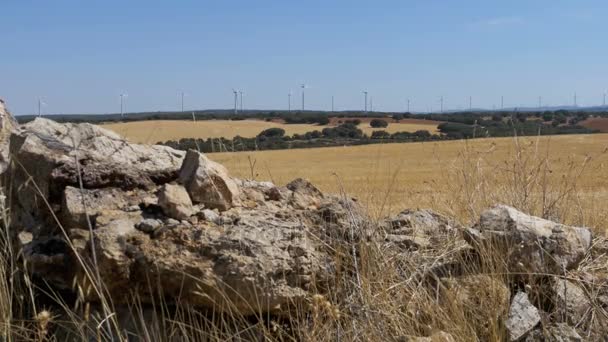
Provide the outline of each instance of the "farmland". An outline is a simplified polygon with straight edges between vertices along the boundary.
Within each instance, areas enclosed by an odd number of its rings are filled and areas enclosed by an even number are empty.
[[[541,202],[541,196],[576,196],[587,205],[586,209],[595,210],[597,204],[608,202],[608,134],[534,137],[517,139],[504,138],[401,144],[389,144],[328,148],[209,154],[211,158],[223,164],[237,177],[271,180],[282,185],[298,177],[307,178],[323,190],[334,193],[344,192],[355,197],[374,214],[379,215],[397,212],[408,207],[431,207],[455,214],[465,219],[470,218],[462,204],[474,197],[480,197],[479,206],[493,205],[492,201],[505,201],[510,195],[506,193],[514,188]],[[475,183],[475,188],[469,189],[462,184]],[[511,198],[515,202],[525,200],[520,198]],[[255,163],[255,167],[251,167],[250,161]]]
[[[284,124],[280,122],[257,120],[208,120],[195,122],[179,120],[147,120],[122,123],[110,123],[101,125],[118,133],[133,142],[142,143],[155,143],[160,141],[175,140],[182,138],[232,138],[238,135],[242,137],[254,137],[263,130],[275,127],[279,127],[285,130],[287,135],[300,134],[329,127],[311,124]],[[390,133],[405,131],[412,132],[419,130],[427,130],[431,133],[437,132],[438,121],[408,119],[397,123],[391,122],[387,128],[379,129],[370,127],[368,122],[362,122],[359,127],[365,133],[369,135],[376,130],[384,130]]]

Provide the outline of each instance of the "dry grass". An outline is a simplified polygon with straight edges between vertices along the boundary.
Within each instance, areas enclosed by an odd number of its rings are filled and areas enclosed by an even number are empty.
[[[195,122],[179,120],[152,120],[121,123],[111,123],[102,125],[102,127],[110,129],[134,142],[141,143],[154,143],[162,141],[175,140],[182,138],[218,138],[222,137],[230,139],[238,135],[242,137],[254,137],[262,131],[269,128],[278,127],[283,128],[287,135],[300,134],[329,127],[309,124],[286,124],[256,120],[208,120]],[[431,121],[427,123],[422,120],[418,120],[422,123],[391,123],[385,130],[391,133],[403,131],[414,132],[418,130],[427,130],[432,133],[437,132],[437,123]],[[361,123],[360,128],[369,135],[374,131],[383,129],[374,129],[367,123]]]

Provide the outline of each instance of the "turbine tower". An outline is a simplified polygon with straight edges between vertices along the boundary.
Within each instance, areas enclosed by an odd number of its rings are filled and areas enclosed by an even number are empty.
[[[504,96],[501,96],[501,110],[505,109],[504,108]]]
[[[367,100],[368,92],[366,91],[361,92],[364,94],[364,112],[367,113]]]
[[[370,96],[370,112],[374,113],[373,112],[373,98],[374,97]]]
[[[539,96],[538,99],[538,105],[539,111],[542,107],[542,96]]]
[[[291,112],[291,98],[292,94],[291,89],[288,93],[288,112]]]
[[[574,107],[577,107],[577,94],[575,91],[574,96]]]
[[[407,102],[407,112],[410,113],[410,100],[408,97]]]
[[[306,110],[305,109],[305,90],[307,86],[303,83],[302,85],[301,83],[302,95],[301,93],[302,101],[302,111]]]
[[[40,98],[38,98],[38,117],[41,117],[41,107],[42,105],[46,105],[46,103]]]
[[[606,104],[606,92],[604,92],[603,95],[603,105],[605,108]]]
[[[469,96],[469,110],[472,111],[472,96]]]
[[[123,106],[124,98],[128,97],[128,96],[125,92],[124,94],[120,94],[120,112],[121,118],[124,118],[124,114],[123,110],[124,104]]]
[[[331,112],[334,112],[334,97],[332,94],[331,101]]]
[[[237,114],[238,110],[237,106],[238,98],[238,92],[237,90],[233,88],[232,90],[234,97],[234,114]]]
[[[443,109],[444,99],[442,95],[440,98],[440,112],[443,113]]]

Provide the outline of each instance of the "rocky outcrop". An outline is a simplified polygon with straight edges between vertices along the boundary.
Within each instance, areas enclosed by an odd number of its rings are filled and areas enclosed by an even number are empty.
[[[588,251],[591,244],[591,231],[586,228],[568,226],[525,214],[511,207],[499,205],[482,213],[478,224],[468,230],[466,236],[468,242],[483,249],[488,247],[493,251],[499,250],[508,264],[509,271],[517,273],[562,274],[566,270],[576,267]]]
[[[182,153],[166,147],[131,144],[113,133],[90,124],[60,124],[44,119],[36,119],[11,135],[11,150],[15,157],[10,174],[19,190],[14,192],[12,229],[19,235],[29,272],[59,288],[72,289],[75,279],[88,301],[99,297],[92,285],[97,273],[115,303],[125,303],[134,294],[151,301],[160,293],[165,298],[175,298],[191,305],[250,314],[265,312],[278,313],[305,302],[309,291],[321,289],[334,266],[324,242],[337,237],[330,230],[343,232],[352,231],[350,224],[362,222],[359,214],[345,215],[354,208],[352,201],[325,195],[308,183],[301,181],[291,189],[262,182],[234,180],[224,168],[196,151],[189,151],[184,159]]]

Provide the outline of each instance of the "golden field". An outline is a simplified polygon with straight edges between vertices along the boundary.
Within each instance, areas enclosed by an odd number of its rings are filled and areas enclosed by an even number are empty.
[[[238,135],[242,137],[254,137],[262,131],[269,128],[276,127],[284,128],[287,135],[300,134],[329,127],[309,124],[287,124],[257,120],[207,120],[194,122],[181,120],[151,120],[120,123],[107,123],[100,126],[112,130],[133,142],[142,143],[153,143],[184,138],[218,138],[222,137],[230,139]],[[416,120],[421,123],[406,122],[400,123],[390,123],[388,127],[383,129],[370,128],[369,123],[361,123],[359,127],[367,134],[371,134],[375,130],[385,130],[390,133],[402,131],[413,132],[419,130],[427,130],[432,133],[437,132],[437,123],[432,121]]]
[[[584,202],[586,210],[599,210],[603,213],[608,200],[608,134],[553,136],[517,138],[504,138],[397,144],[381,144],[360,146],[210,154],[210,158],[225,165],[235,177],[251,178],[250,160],[255,163],[253,174],[257,180],[271,180],[282,186],[297,177],[307,178],[324,191],[335,193],[344,192],[359,199],[370,211],[380,216],[410,207],[430,207],[453,214],[464,219],[474,219],[475,209],[494,204],[493,201],[509,201],[520,207],[530,206],[529,211],[535,211],[540,203],[547,210],[559,210],[551,207],[551,198],[562,200],[569,196],[575,201]],[[554,213],[550,215],[562,214],[566,216],[577,214]]]

